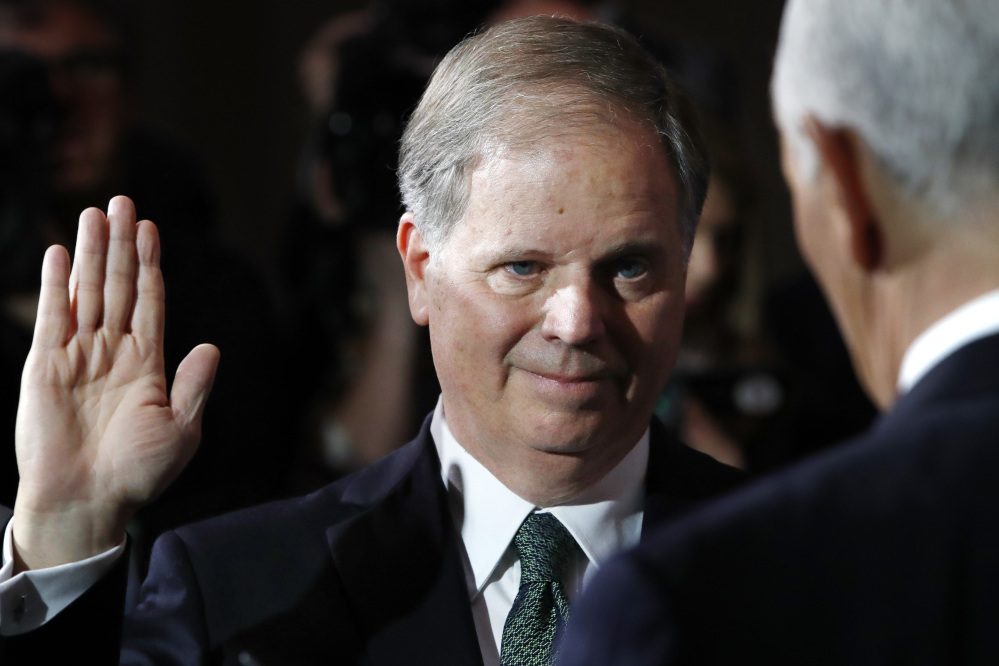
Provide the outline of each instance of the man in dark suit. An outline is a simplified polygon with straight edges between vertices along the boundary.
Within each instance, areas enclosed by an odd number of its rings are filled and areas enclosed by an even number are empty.
[[[123,633],[121,660],[127,663],[549,664],[556,654],[553,637],[568,615],[568,606],[604,560],[695,503],[733,488],[743,475],[675,442],[650,417],[676,357],[683,314],[684,268],[707,183],[706,157],[686,100],[665,71],[627,34],[612,28],[549,18],[506,23],[466,41],[444,59],[410,121],[403,140],[400,179],[406,210],[397,235],[414,319],[429,328],[443,397],[414,442],[369,468],[304,498],[259,507],[169,532],[158,541],[138,605],[120,628],[126,523],[133,510],[163,488],[192,454],[219,352],[209,344],[195,349],[180,366],[168,395],[162,360],[162,291],[155,226],[136,221],[130,200],[114,198],[106,215],[94,208],[83,213],[74,267],[62,248],[50,248],[43,269],[43,298],[22,390],[17,441],[22,484],[3,545],[9,552],[0,575],[0,626],[4,663],[45,662],[81,652],[114,662]]]
[[[791,0],[786,7],[773,80],[774,108],[783,139],[784,167],[792,194],[798,243],[830,300],[865,388],[885,412],[869,431],[828,454],[746,488],[669,527],[602,571],[567,636],[566,665],[599,664],[999,664],[999,305],[999,79],[994,74],[999,51],[999,13],[991,1]]]

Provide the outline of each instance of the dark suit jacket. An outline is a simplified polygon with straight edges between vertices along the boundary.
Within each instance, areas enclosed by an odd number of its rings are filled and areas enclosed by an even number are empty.
[[[589,590],[569,629],[564,666],[680,664],[999,664],[999,335],[966,345],[933,369],[862,437],[822,457],[749,486],[693,514],[641,544],[637,550],[606,565]]]
[[[122,663],[191,664],[197,663],[266,664],[430,664],[437,666],[481,664],[461,558],[428,418],[416,439],[375,465],[306,497],[270,504],[191,525],[163,535],[156,546],[138,607],[125,619]],[[39,630],[5,641],[5,664],[55,663],[84,654],[101,656],[105,663],[115,661],[124,575],[122,566]],[[744,475],[674,441],[654,421],[651,441],[644,526],[660,526],[700,501],[727,491],[743,480]]]

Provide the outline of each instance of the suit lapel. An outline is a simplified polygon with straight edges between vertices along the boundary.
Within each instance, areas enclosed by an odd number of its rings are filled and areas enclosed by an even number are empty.
[[[333,558],[350,604],[362,633],[365,650],[361,663],[373,665],[381,664],[424,663],[443,666],[481,664],[481,656],[477,640],[456,536],[449,513],[436,451],[428,431],[429,418],[413,446],[412,465],[389,477],[389,486],[368,508],[350,520],[332,527],[327,534]],[[370,486],[362,476],[358,481],[354,501],[369,502]],[[343,499],[351,500],[351,488]]]

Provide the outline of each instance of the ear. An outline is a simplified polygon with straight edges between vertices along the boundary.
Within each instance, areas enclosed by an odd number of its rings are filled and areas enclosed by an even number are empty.
[[[418,325],[425,326],[429,324],[429,308],[430,304],[426,274],[426,268],[430,258],[429,250],[427,246],[415,224],[412,213],[406,212],[400,219],[397,235],[397,245],[405,270],[410,311],[413,319]]]
[[[851,254],[856,264],[862,269],[869,272],[882,267],[885,261],[884,230],[870,199],[860,160],[858,140],[855,134],[843,129],[830,129],[814,118],[810,117],[805,120],[805,128],[817,148],[829,177],[829,186],[833,188],[833,196],[843,214],[847,226],[845,230]]]

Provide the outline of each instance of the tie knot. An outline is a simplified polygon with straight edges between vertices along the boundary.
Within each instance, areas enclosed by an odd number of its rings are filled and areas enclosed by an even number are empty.
[[[514,543],[521,561],[521,584],[532,582],[560,582],[564,576],[578,547],[573,537],[557,518],[549,513],[532,513],[520,527],[514,537]]]

